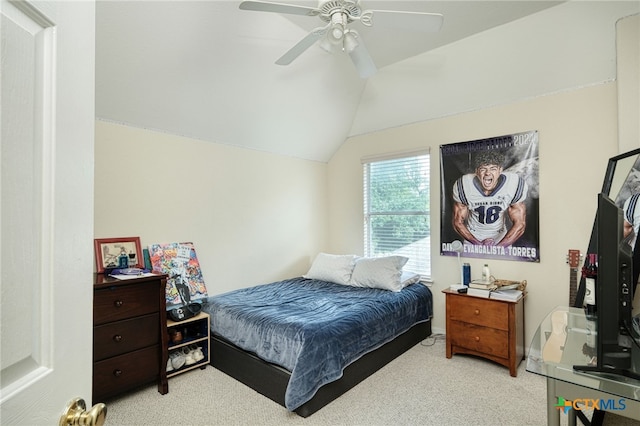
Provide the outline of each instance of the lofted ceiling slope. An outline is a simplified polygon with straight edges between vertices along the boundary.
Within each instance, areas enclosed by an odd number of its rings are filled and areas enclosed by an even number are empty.
[[[96,119],[209,141],[326,163],[348,137],[366,84],[376,79],[375,75],[368,80],[360,79],[347,55],[327,53],[314,45],[288,66],[274,65],[275,60],[321,23],[320,18],[238,10],[240,1],[215,0],[211,1],[98,1],[96,7]],[[416,34],[404,31],[371,30],[354,23],[379,70],[407,59],[538,12],[562,2],[530,1],[422,1],[362,0],[362,9],[400,10],[443,13],[444,17],[443,29],[437,33]],[[281,3],[291,3],[314,7],[318,2],[277,0]]]

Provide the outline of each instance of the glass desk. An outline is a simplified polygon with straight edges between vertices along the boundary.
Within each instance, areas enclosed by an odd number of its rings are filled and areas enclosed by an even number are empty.
[[[526,370],[547,377],[547,425],[560,425],[560,412],[568,413],[570,425],[576,425],[576,417],[582,417],[579,411],[596,408],[634,419],[640,420],[640,381],[629,377],[597,372],[582,372],[574,371],[574,365],[592,365],[595,361],[595,334],[582,309],[562,307],[557,307],[541,323],[530,345]],[[634,344],[632,352],[632,372],[640,372],[640,350]]]

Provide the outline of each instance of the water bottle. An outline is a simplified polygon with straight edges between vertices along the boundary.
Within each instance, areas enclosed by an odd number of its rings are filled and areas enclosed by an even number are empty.
[[[470,264],[468,263],[464,263],[463,266],[463,285],[468,286],[471,281],[471,271]]]

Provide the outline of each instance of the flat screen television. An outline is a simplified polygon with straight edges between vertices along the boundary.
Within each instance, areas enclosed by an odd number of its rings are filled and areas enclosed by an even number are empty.
[[[640,149],[634,150],[620,154],[609,159],[606,170],[601,192],[606,195],[619,206],[622,207],[625,201],[635,193],[640,192]],[[637,283],[640,276],[640,238],[636,238],[633,259],[633,272],[634,278],[632,282]],[[585,278],[582,277],[577,290],[576,297],[571,303],[573,307],[582,307],[586,291]],[[595,219],[587,251],[586,253],[597,253],[597,224]]]
[[[574,366],[574,370],[617,374],[640,379],[640,374],[632,371],[632,350],[635,343],[632,328],[632,305],[634,289],[633,280],[637,275],[633,273],[633,250],[623,235],[624,222],[622,209],[604,193],[599,193],[598,198],[598,208],[596,218],[596,227],[598,270],[595,293],[597,315],[596,322],[596,365],[582,366]]]

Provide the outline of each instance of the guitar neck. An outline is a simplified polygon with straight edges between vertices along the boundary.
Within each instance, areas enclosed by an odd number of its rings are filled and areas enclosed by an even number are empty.
[[[569,306],[574,307],[576,302],[578,286],[578,275],[577,268],[570,268],[569,289]]]
[[[569,250],[567,258],[567,262],[570,266],[569,293],[569,306],[574,307],[576,302],[578,290],[578,272],[580,260],[581,255],[579,250]]]

